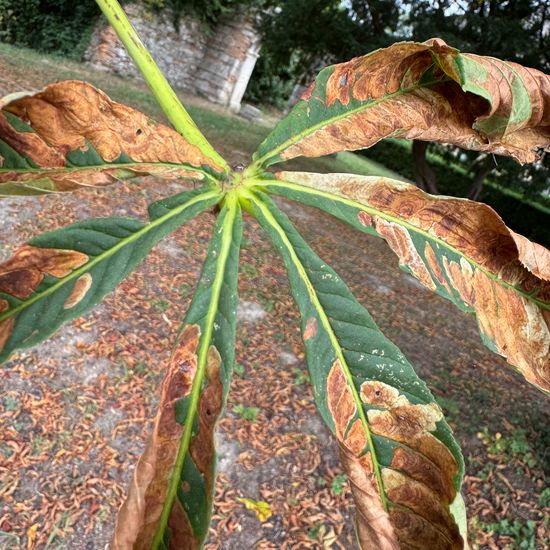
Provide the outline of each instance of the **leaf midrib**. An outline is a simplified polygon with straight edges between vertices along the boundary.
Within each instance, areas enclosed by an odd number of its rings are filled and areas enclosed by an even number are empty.
[[[514,292],[529,301],[535,304],[542,309],[550,310],[550,303],[544,302],[538,299],[535,294],[530,294],[519,289],[514,285],[503,280],[480,264],[466,255],[462,252],[438,237],[432,235],[426,231],[415,226],[397,217],[389,215],[383,211],[366,204],[360,203],[344,197],[324,191],[292,182],[277,180],[263,180],[259,179],[254,182],[261,187],[276,187],[287,188],[313,195],[317,195],[333,201],[337,201],[357,209],[364,211],[401,226],[424,237],[428,240],[436,243],[463,258],[470,264],[481,271],[489,278],[498,284],[509,288]],[[324,211],[328,211],[320,207],[316,207]]]
[[[96,256],[81,267],[76,269],[40,293],[35,293],[31,297],[12,309],[10,309],[0,315],[0,322],[19,313],[29,307],[36,302],[48,296],[56,291],[67,283],[90,271],[94,266],[110,257],[123,248],[164,223],[195,204],[220,195],[219,191],[208,191],[195,197],[182,205],[175,208],[166,214],[145,225],[140,229],[126,238],[120,241],[112,247]]]
[[[236,194],[231,192],[226,195],[225,204],[228,210],[222,228],[221,244],[216,264],[216,274],[211,289],[210,302],[204,322],[205,330],[201,336],[197,356],[197,369],[194,377],[190,396],[190,400],[183,433],[178,453],[170,478],[167,491],[167,496],[163,506],[157,530],[151,546],[151,550],[157,550],[162,542],[180,481],[184,462],[192,438],[193,424],[201,395],[202,384],[206,370],[209,349],[211,342],[215,319],[217,314],[222,287],[225,281],[227,260],[230,254],[233,237],[233,229],[237,214],[238,206]]]
[[[114,169],[130,169],[143,168],[147,166],[175,168],[199,172],[204,175],[211,177],[211,175],[201,167],[197,167],[190,164],[182,163],[160,162],[151,161],[143,162],[134,162],[124,163],[115,163],[93,164],[80,166],[73,164],[69,166],[44,168],[12,168],[0,167],[0,175],[4,173],[27,174],[27,173],[45,175],[56,173],[63,173],[80,172],[88,170],[92,170],[101,169],[105,170]],[[18,180],[17,183],[24,183],[31,180]],[[2,184],[10,182],[8,181],[0,181],[0,190]]]
[[[279,235],[286,247],[296,268],[305,284],[311,301],[317,311],[323,326],[327,333],[352,394],[367,440],[372,459],[373,467],[378,487],[382,505],[386,512],[388,508],[388,503],[381,475],[380,465],[377,458],[372,435],[367,418],[363,409],[363,405],[353,381],[353,378],[346,361],[341,347],[331,325],[328,317],[318,297],[314,287],[304,267],[287,235],[265,204],[252,193],[248,191],[247,196],[261,211],[266,220]]]
[[[395,92],[384,95],[380,98],[359,106],[327,119],[321,121],[297,133],[278,146],[272,149],[253,163],[258,166],[265,166],[267,161],[271,159],[283,151],[328,125],[334,124],[343,119],[354,115],[386,101],[414,91],[423,88],[427,88],[440,83],[451,81],[452,79],[446,75],[445,77],[436,79],[406,88],[401,88]]]

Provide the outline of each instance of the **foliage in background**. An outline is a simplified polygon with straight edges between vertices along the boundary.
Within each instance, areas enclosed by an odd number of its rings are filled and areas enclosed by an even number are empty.
[[[167,9],[171,10],[174,27],[179,30],[180,23],[183,16],[190,15],[197,18],[211,32],[221,16],[233,13],[240,10],[246,11],[253,10],[258,10],[265,7],[270,4],[270,0],[141,0],[146,6],[154,11],[160,11]]]
[[[464,0],[458,3],[454,0],[406,0],[402,3],[408,12],[404,23],[411,28],[410,38],[414,40],[425,40],[435,35],[439,36],[462,51],[475,51],[481,55],[493,56],[512,61],[547,72],[550,68],[550,3],[546,0]]]
[[[250,81],[246,90],[245,96],[245,100],[258,104],[267,103],[281,110],[285,109],[288,100],[294,88],[294,80],[293,76],[297,66],[299,63],[298,56],[291,56],[289,64],[285,70],[274,71],[274,62],[267,50],[258,58],[254,71],[254,76]]]
[[[90,36],[97,18],[101,13],[95,0],[80,0],[76,2],[72,0],[0,0],[0,41],[67,56],[77,60],[81,59],[89,43]],[[197,18],[208,32],[212,32],[220,16],[240,10],[258,9],[269,4],[269,0],[133,0],[143,4],[154,13],[170,9],[174,26],[178,31],[181,19],[186,13]],[[126,0],[120,3],[128,3],[132,0]]]
[[[24,46],[43,51],[58,53],[76,59],[81,59],[88,44],[96,20],[101,12],[94,0],[80,0],[76,3],[72,0],[0,0],[0,41]]]
[[[275,0],[263,7],[261,24],[262,42],[261,58],[266,58],[266,62],[257,63],[252,76],[250,85],[245,94],[245,100],[269,102],[275,97],[275,105],[281,104],[290,97],[292,89],[296,83],[307,84],[320,69],[328,64],[340,62],[391,43],[398,20],[397,3],[393,0],[377,0],[366,2],[355,0],[346,4],[339,0]]]

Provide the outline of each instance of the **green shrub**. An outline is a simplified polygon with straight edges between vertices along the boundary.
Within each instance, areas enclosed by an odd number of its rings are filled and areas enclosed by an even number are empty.
[[[291,94],[294,86],[294,80],[291,75],[292,67],[292,63],[285,72],[275,71],[273,62],[266,51],[258,59],[248,86],[245,93],[244,100],[256,103],[268,103],[280,109],[284,109]]]
[[[0,41],[24,46],[43,51],[54,52],[77,59],[81,59],[89,42],[93,28],[100,11],[94,0],[81,0],[77,2],[69,0],[0,0]]]

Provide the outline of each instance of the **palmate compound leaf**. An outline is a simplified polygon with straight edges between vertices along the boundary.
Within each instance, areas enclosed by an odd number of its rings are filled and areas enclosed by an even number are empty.
[[[464,199],[428,195],[415,186],[387,178],[358,176],[347,174],[321,174],[280,172],[275,180],[264,180],[263,186],[267,190],[324,210],[360,230],[385,239],[398,256],[401,265],[429,289],[450,300],[462,310],[476,315],[483,341],[490,349],[499,353],[529,381],[546,392],[550,391],[550,251],[511,231],[489,206]]]
[[[0,196],[19,195],[32,195],[73,190],[82,187],[98,187],[107,185],[119,180],[147,174],[168,178],[182,177],[203,179],[209,175],[221,174],[222,169],[203,154],[197,146],[189,143],[176,131],[127,106],[113,101],[105,94],[89,84],[79,81],[63,81],[49,86],[37,93],[17,93],[0,100]]]
[[[0,362],[5,361],[14,350],[34,345],[51,335],[62,323],[79,316],[92,308],[126,276],[131,272],[157,242],[180,225],[219,201],[221,196],[218,190],[207,187],[178,194],[152,204],[149,208],[150,223],[144,223],[134,218],[100,218],[85,220],[35,238],[17,250],[11,258],[0,265]]]
[[[211,511],[215,478],[214,428],[225,401],[233,368],[236,314],[238,301],[237,284],[239,250],[242,232],[241,210],[235,194],[229,192],[217,221],[200,279],[171,357],[162,387],[160,403],[152,435],[137,465],[127,499],[120,510],[111,547],[112,550],[184,549],[189,550],[199,548],[207,533]]]
[[[344,150],[355,150],[369,147],[385,137],[397,137],[454,144],[461,147],[511,156],[521,162],[532,162],[536,157],[536,150],[550,146],[550,77],[539,71],[489,57],[461,53],[437,38],[423,43],[402,42],[341,64],[325,68],[289,114],[281,120],[259,147],[254,156],[256,166],[265,166],[299,156],[316,157]]]
[[[357,534],[361,548],[382,550],[425,549],[439,550],[462,549],[466,545],[451,511],[460,489],[463,473],[463,463],[459,448],[432,395],[400,351],[380,331],[367,311],[356,300],[338,274],[319,258],[296,231],[286,216],[265,195],[249,193],[250,209],[268,234],[285,262],[291,288],[302,318],[302,331],[316,403],[323,418],[338,440],[342,462],[350,481],[357,511]]]

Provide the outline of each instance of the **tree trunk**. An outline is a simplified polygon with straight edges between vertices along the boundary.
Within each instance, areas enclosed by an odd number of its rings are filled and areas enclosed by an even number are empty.
[[[372,23],[374,29],[376,34],[378,35],[382,34],[384,30],[380,20],[380,16],[375,6],[368,0],[366,2],[371,17]]]
[[[479,197],[483,188],[483,184],[485,179],[491,170],[492,169],[491,162],[491,158],[492,157],[488,156],[482,160],[478,169],[478,170],[473,179],[472,184],[468,193],[468,199],[476,201]]]
[[[435,173],[429,165],[426,158],[426,154],[429,143],[424,141],[414,140],[412,147],[414,166],[415,179],[417,186],[421,189],[433,194],[439,194],[437,186],[437,179]]]

